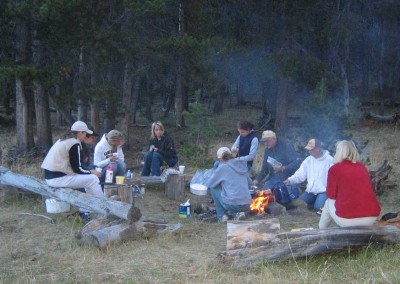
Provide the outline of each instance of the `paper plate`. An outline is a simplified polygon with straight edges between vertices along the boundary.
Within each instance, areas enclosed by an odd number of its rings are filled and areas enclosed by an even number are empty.
[[[207,195],[207,187],[201,184],[191,184],[190,187],[190,192],[193,194],[202,196],[203,195]]]

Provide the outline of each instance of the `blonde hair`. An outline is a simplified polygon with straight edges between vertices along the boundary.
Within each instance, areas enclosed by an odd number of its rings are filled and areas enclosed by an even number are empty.
[[[335,153],[333,162],[336,164],[342,162],[343,160],[347,160],[351,161],[355,163],[360,161],[360,156],[355,145],[353,141],[349,140],[342,140],[337,143],[336,148],[336,153]]]
[[[155,131],[155,127],[158,126],[160,127],[162,131],[165,131],[163,124],[159,121],[154,121],[156,122],[153,122],[151,129],[151,134],[150,138],[152,139],[156,138],[156,136],[154,132]]]

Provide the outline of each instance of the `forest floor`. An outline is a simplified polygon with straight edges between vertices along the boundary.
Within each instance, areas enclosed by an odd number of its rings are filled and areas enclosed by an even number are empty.
[[[178,234],[161,236],[149,239],[132,240],[121,244],[110,245],[101,250],[80,245],[75,236],[84,224],[76,217],[68,217],[68,213],[58,214],[47,214],[42,197],[32,194],[24,194],[0,189],[0,283],[245,283],[341,283],[345,282],[358,283],[399,283],[400,273],[396,264],[400,262],[399,246],[392,246],[381,248],[370,247],[364,250],[352,253],[348,252],[332,255],[311,257],[304,259],[270,263],[252,268],[244,269],[215,265],[214,261],[218,253],[226,249],[226,224],[212,223],[205,223],[198,220],[194,213],[190,219],[181,219],[178,215],[179,204],[185,200],[176,201],[165,198],[162,186],[147,186],[145,196],[135,201],[144,216],[164,218],[170,223],[183,223],[183,228]],[[386,188],[378,196],[383,213],[399,211],[400,149],[398,142],[399,130],[392,125],[370,124],[363,123],[345,131],[352,133],[354,140],[363,141],[366,146],[362,149],[362,155],[369,169],[379,167],[385,159],[393,168],[388,181],[395,186]],[[258,112],[247,109],[231,109],[225,114],[214,119],[219,122],[218,127],[219,135],[210,138],[209,160],[213,160],[217,149],[221,146],[230,146],[237,136],[236,119],[243,117],[256,120]],[[10,135],[15,130],[2,128],[0,135],[3,145],[2,165],[8,167],[14,172],[41,177],[40,165],[42,157],[23,159],[10,162],[5,157],[7,145],[15,145],[15,137]],[[302,208],[289,210],[287,215],[279,216],[282,231],[305,227],[318,227],[319,216]],[[125,150],[128,167],[135,167],[140,164],[149,136],[149,127],[134,127],[134,142],[129,150]],[[182,141],[185,136],[185,130],[173,131],[173,122],[167,121],[165,124],[168,131],[174,136],[178,151],[182,150]],[[179,162],[186,165],[186,175],[191,175],[199,169],[191,159],[182,157]],[[185,198],[190,198],[195,202],[209,203],[209,197],[199,197],[192,195],[186,186]],[[19,213],[33,213],[48,215],[57,221],[53,224],[43,219]],[[260,168],[264,146],[260,145],[257,159],[254,166],[256,170]]]

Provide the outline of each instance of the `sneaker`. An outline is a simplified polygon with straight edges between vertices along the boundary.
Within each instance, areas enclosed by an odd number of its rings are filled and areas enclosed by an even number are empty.
[[[246,213],[244,212],[238,212],[235,217],[234,220],[245,220],[246,218]]]
[[[228,220],[229,219],[227,215],[224,214],[221,218],[221,219],[218,220],[219,223],[226,223]]]
[[[322,213],[322,209],[321,209],[315,213],[319,214],[317,215],[321,215]]]

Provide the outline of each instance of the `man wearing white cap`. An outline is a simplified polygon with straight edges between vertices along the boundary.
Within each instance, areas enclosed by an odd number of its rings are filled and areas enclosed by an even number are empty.
[[[328,198],[326,193],[328,170],[333,164],[333,158],[328,151],[323,149],[322,142],[318,139],[310,139],[305,147],[308,151],[310,155],[302,162],[299,169],[294,174],[284,181],[286,185],[302,183],[307,180],[307,186],[305,192],[300,197],[307,205],[309,210],[315,211],[320,214],[320,209],[324,207],[325,202]]]
[[[44,170],[46,183],[50,186],[55,187],[66,187],[75,189],[84,188],[87,194],[98,196],[103,196],[98,177],[102,174],[94,170],[85,170],[81,164],[81,143],[85,138],[87,134],[92,134],[93,132],[87,127],[86,123],[77,120],[71,127],[71,131],[63,135],[51,148],[47,154],[41,166]]]
[[[253,185],[257,185],[261,182],[267,177],[267,179],[264,184],[262,188],[271,188],[281,183],[285,180],[296,171],[298,167],[298,163],[297,159],[296,152],[293,145],[287,141],[277,139],[275,132],[267,130],[262,133],[262,137],[260,141],[265,143],[266,148],[265,148],[263,164],[260,172],[253,181]]]

